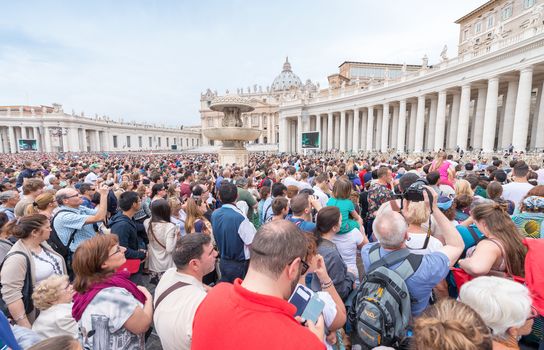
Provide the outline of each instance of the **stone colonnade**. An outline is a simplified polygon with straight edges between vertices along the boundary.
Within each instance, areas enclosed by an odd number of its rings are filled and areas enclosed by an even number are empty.
[[[364,96],[350,108],[330,109],[324,112],[310,106],[297,115],[291,115],[286,111],[280,112],[280,152],[302,152],[301,138],[303,132],[320,131],[320,151],[336,150],[343,151],[387,151],[394,148],[399,152],[419,152],[443,149],[481,149],[485,152],[492,152],[513,146],[516,151],[544,150],[544,82],[536,75],[535,66],[530,65],[516,71],[483,78],[478,80],[399,99],[391,99],[379,104],[373,103],[365,103]]]

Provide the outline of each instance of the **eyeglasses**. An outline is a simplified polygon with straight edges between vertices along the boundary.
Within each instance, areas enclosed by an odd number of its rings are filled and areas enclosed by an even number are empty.
[[[80,196],[78,195],[80,194],[75,194],[71,196],[68,196],[64,199],[69,199],[72,198]]]
[[[537,309],[533,306],[531,306],[531,314],[527,317],[527,321],[532,320],[538,317],[539,315],[539,313]]]
[[[301,259],[302,269],[301,271],[301,275],[307,274],[306,273],[308,270],[310,266],[303,260]]]
[[[108,258],[112,256],[121,252],[121,247],[119,246],[117,246],[117,248],[115,252],[109,255],[108,254]]]

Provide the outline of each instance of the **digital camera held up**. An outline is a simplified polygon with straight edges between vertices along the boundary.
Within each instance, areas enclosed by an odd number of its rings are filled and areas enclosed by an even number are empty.
[[[428,183],[426,179],[419,179],[416,181],[405,190],[402,194],[402,198],[406,199],[406,200],[414,202],[419,202],[424,200],[424,198],[423,194],[426,189],[423,187],[429,184]]]

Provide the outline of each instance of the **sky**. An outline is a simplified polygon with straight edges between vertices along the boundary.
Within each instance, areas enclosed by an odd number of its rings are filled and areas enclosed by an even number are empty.
[[[460,28],[453,22],[487,1],[483,0],[328,0],[252,0],[193,1],[185,0],[42,0],[30,1],[0,0],[2,11],[0,18],[0,105],[43,105],[62,104],[65,112],[106,115],[115,120],[146,122],[172,126],[200,124],[200,94],[209,88],[223,94],[227,89],[234,93],[237,88],[260,85],[265,89],[281,71],[285,59],[288,55],[293,71],[304,81],[310,79],[326,88],[328,75],[338,72],[338,66],[345,61],[421,64],[422,55],[428,54],[430,64],[438,62],[443,46],[447,45],[449,58],[456,56]]]

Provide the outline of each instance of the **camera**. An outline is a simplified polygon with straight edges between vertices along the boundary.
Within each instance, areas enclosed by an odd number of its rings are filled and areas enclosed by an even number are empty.
[[[424,200],[424,198],[423,194],[426,189],[423,187],[429,184],[428,183],[425,179],[418,179],[411,185],[402,193],[402,198],[403,198],[409,201],[415,202],[419,202]]]

